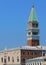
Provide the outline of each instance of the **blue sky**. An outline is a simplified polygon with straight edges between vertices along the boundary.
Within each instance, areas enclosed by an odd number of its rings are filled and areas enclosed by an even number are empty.
[[[27,40],[25,39],[27,39],[26,35],[27,31],[26,32],[27,28],[28,20],[31,10],[33,2],[34,3],[36,14],[38,18],[40,33],[40,45],[46,45],[46,0],[42,1],[44,0],[0,0],[0,50],[5,48],[5,47],[9,48],[13,48],[26,45],[27,44]]]

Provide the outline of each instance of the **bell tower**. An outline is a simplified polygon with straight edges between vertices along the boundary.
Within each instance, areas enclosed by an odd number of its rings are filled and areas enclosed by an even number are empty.
[[[30,46],[38,46],[39,44],[39,33],[38,22],[34,9],[34,5],[32,5],[32,8],[31,13],[29,17],[28,23],[27,34],[27,45]]]

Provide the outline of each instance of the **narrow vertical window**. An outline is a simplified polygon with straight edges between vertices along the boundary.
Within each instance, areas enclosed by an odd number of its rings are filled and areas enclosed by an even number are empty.
[[[41,63],[39,64],[41,65]]]
[[[25,55],[25,51],[24,50],[23,55]]]
[[[8,62],[10,62],[10,57],[8,55]]]
[[[19,62],[19,56],[17,56],[17,62]]]
[[[14,62],[14,57],[12,57],[12,62]]]
[[[22,62],[25,63],[25,58],[24,59],[23,57]]]
[[[3,62],[3,56],[1,59],[1,62]]]
[[[30,55],[30,52],[28,52],[28,55]]]
[[[6,63],[6,57],[4,60],[4,63]]]

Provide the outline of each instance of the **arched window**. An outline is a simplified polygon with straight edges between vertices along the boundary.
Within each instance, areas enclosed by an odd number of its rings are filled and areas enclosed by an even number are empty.
[[[14,62],[14,57],[12,57],[12,62]]]
[[[25,51],[23,51],[23,55],[25,55]]]
[[[8,62],[10,62],[10,57],[8,55]]]
[[[19,62],[19,56],[17,56],[17,62]]]
[[[3,62],[3,56],[1,59],[1,62]]]
[[[6,58],[4,58],[4,63],[6,63]]]
[[[30,52],[28,50],[28,55],[30,55]]]
[[[23,58],[22,60],[23,64],[25,62],[25,58]]]

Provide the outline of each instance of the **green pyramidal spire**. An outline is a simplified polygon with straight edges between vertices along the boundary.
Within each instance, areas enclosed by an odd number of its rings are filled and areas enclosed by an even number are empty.
[[[32,5],[32,9],[30,14],[29,19],[28,21],[31,22],[37,22],[38,21],[34,10],[34,5]]]

